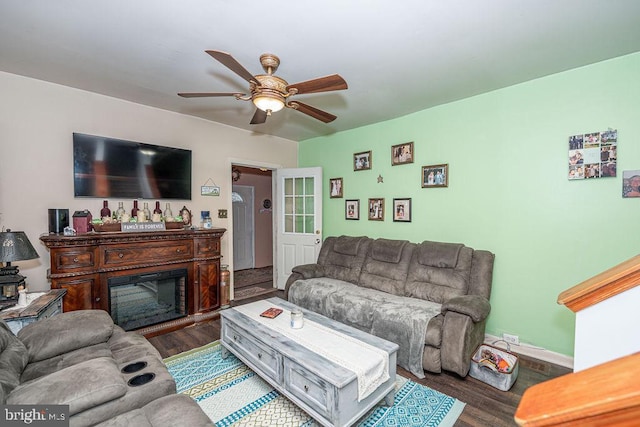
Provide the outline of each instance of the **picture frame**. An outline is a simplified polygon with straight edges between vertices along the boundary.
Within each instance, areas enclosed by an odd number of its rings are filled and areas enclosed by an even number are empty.
[[[343,178],[330,178],[330,187],[329,185],[330,191],[330,198],[342,198],[343,196]]]
[[[345,220],[360,220],[360,199],[352,199],[350,200],[345,200]]]
[[[374,221],[384,221],[384,198],[368,198],[368,219]]]
[[[640,170],[627,170],[623,171],[622,190],[622,198],[633,198],[640,197]]]
[[[449,175],[448,168],[448,164],[440,164],[434,165],[422,166],[421,176],[422,184],[422,188],[429,188],[448,187]]]
[[[391,147],[391,161],[392,166],[400,165],[405,164],[409,164],[414,162],[414,142],[407,142],[409,143],[398,144]]]
[[[411,198],[393,198],[393,222],[411,222]]]
[[[366,151],[364,152],[354,153],[353,158],[354,171],[370,170],[372,166],[372,151]]]

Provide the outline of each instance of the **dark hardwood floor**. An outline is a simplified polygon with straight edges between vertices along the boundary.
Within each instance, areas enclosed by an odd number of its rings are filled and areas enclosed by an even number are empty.
[[[524,391],[529,387],[536,384],[572,372],[566,368],[524,356],[520,356],[520,365],[518,378],[512,388],[505,393],[470,377],[461,378],[457,375],[445,372],[438,374],[431,374],[425,371],[426,378],[419,379],[398,366],[397,372],[403,376],[465,402],[466,407],[454,426],[484,426],[491,427],[516,426],[513,417],[518,404]],[[220,338],[220,321],[216,320],[201,323],[162,335],[150,338],[149,341],[156,347],[163,357],[168,357],[209,343]],[[252,302],[262,297],[258,297],[240,301],[231,305]],[[275,296],[283,297],[281,290]]]

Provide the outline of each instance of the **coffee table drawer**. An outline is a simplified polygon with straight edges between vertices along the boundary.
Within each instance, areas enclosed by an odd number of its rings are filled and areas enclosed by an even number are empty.
[[[332,409],[334,406],[333,398],[336,394],[335,390],[335,386],[327,382],[293,361],[285,358],[284,364],[285,376],[285,389],[301,399],[324,417],[332,419]]]
[[[240,350],[242,355],[255,365],[262,372],[279,383],[282,383],[282,357],[278,352],[271,348],[261,341],[237,328],[232,325],[227,324],[223,332],[224,336],[223,341],[231,345],[236,347]]]

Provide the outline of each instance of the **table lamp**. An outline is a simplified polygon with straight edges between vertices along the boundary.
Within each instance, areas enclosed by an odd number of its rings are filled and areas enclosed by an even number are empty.
[[[0,309],[6,308],[17,304],[19,295],[18,288],[25,285],[25,277],[19,274],[17,266],[11,266],[12,262],[38,258],[39,256],[24,232],[20,231],[12,231],[8,229],[0,234],[0,262],[6,263],[4,267],[0,268]]]

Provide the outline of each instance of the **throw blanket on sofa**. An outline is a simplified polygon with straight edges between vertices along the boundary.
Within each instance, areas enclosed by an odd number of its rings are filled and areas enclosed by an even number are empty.
[[[427,325],[430,319],[441,313],[441,305],[433,302],[389,294],[338,280],[324,277],[297,281],[290,287],[288,297],[290,302],[397,344],[400,346],[397,356],[397,363],[419,378],[425,378],[422,363]]]

